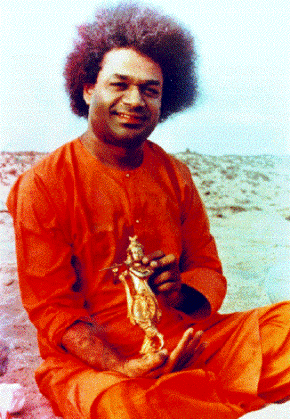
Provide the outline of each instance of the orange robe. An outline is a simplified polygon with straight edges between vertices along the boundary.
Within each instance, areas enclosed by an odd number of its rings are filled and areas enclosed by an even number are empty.
[[[36,379],[41,390],[51,401],[56,413],[70,419],[85,418],[177,418],[182,414],[183,419],[202,418],[235,418],[252,409],[260,407],[264,402],[281,399],[290,393],[290,373],[289,369],[290,341],[289,335],[290,303],[282,303],[272,307],[227,315],[217,314],[226,292],[226,283],[203,205],[186,166],[149,141],[145,143],[143,164],[133,171],[122,171],[104,166],[87,151],[78,139],[61,147],[19,178],[8,197],[7,206],[14,219],[19,279],[24,306],[37,329],[40,352],[44,362],[36,372]],[[162,319],[157,328],[164,334],[167,350],[172,350],[188,326],[205,331],[203,338],[209,345],[193,368],[156,379],[130,379],[123,375],[112,371],[98,371],[91,369],[62,348],[61,341],[64,331],[77,320],[96,321],[102,328],[108,342],[126,357],[137,357],[145,334],[138,327],[131,325],[128,319],[125,293],[122,283],[114,283],[111,271],[102,269],[125,260],[130,237],[136,234],[144,246],[146,255],[161,248],[166,254],[173,253],[179,258],[182,281],[202,294],[207,302],[190,315],[162,305]]]

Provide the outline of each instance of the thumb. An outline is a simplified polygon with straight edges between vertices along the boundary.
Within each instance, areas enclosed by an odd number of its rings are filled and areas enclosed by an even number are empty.
[[[148,368],[153,369],[160,367],[168,358],[168,352],[166,349],[162,349],[162,350],[148,354],[144,355],[142,359],[144,360]]]

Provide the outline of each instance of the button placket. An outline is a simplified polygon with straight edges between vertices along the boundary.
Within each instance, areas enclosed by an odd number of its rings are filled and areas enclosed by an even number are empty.
[[[132,226],[135,224],[135,220],[133,207],[132,196],[132,174],[128,172],[124,173],[123,177],[125,192],[127,196],[129,206],[128,210],[129,209],[128,219]]]
[[[137,208],[136,195],[136,190],[137,186],[134,181],[135,178],[134,173],[127,173],[129,172],[125,173],[125,182],[127,193],[128,199],[130,206],[130,218],[133,226],[134,226],[138,229],[138,225],[139,227],[141,223],[140,214],[139,208]]]

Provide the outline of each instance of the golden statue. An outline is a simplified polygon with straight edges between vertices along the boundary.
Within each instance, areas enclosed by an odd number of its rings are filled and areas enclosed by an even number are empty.
[[[160,320],[162,314],[155,296],[148,283],[148,280],[153,271],[150,267],[143,265],[142,260],[144,256],[143,247],[138,241],[137,236],[129,237],[130,244],[127,250],[127,257],[124,262],[126,269],[119,273],[120,267],[124,264],[116,265],[110,268],[124,285],[127,299],[128,317],[133,325],[138,325],[144,331],[145,337],[139,354],[146,354],[158,351],[162,349],[164,345],[163,335],[158,331],[156,325]]]

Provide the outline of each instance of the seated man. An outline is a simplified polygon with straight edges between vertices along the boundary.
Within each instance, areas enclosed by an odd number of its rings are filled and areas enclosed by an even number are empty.
[[[23,304],[38,332],[39,348],[44,362],[36,372],[36,379],[41,391],[51,402],[56,414],[68,419],[87,418],[113,419],[154,418],[237,418],[268,403],[284,399],[290,395],[290,304],[286,302],[245,312],[222,315],[218,313],[226,292],[226,283],[203,205],[187,167],[147,139],[158,123],[165,120],[168,116],[192,105],[196,96],[195,57],[192,36],[173,20],[152,10],[135,6],[119,6],[98,11],[94,22],[79,27],[79,38],[67,60],[65,71],[66,86],[74,113],[88,119],[88,130],[80,137],[62,146],[20,177],[12,189],[7,204],[14,219],[19,277]],[[157,326],[166,344],[144,354],[139,353],[144,337],[142,329],[128,320],[126,294],[117,268],[126,260],[130,237],[136,237],[143,246],[144,252],[133,269],[151,273],[148,280],[163,314]]]

